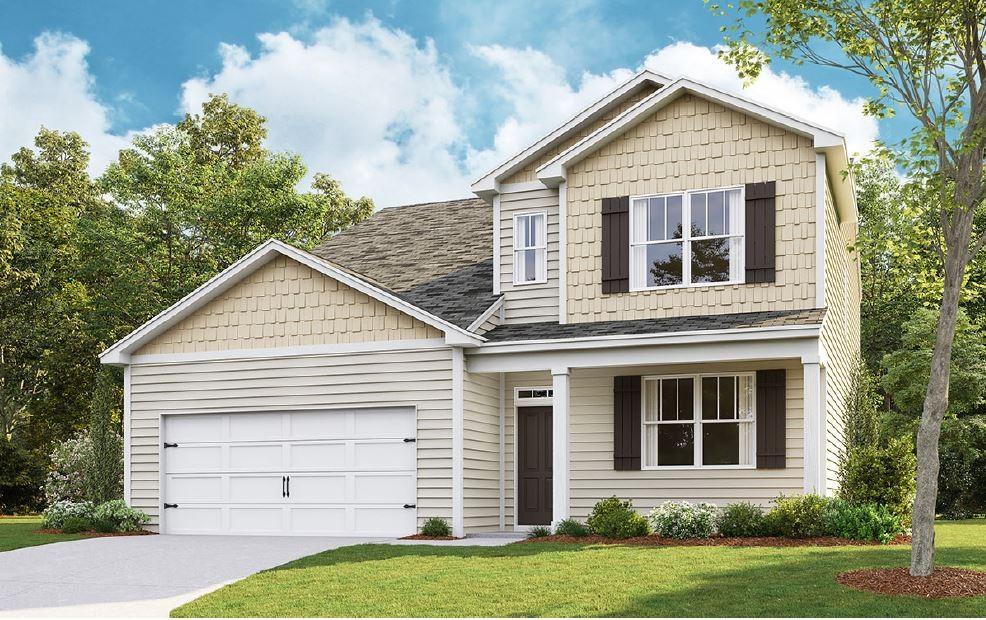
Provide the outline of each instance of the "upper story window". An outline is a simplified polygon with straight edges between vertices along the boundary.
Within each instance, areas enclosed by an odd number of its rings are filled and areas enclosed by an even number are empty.
[[[514,284],[524,284],[545,283],[547,279],[547,241],[546,222],[547,218],[545,212],[519,214],[514,216]]]
[[[742,189],[732,189],[697,191],[663,195],[635,197],[631,198],[630,247],[630,289],[637,290],[718,283],[740,283],[743,278],[744,211]]]
[[[710,466],[752,466],[755,456],[754,375],[745,373],[726,375],[692,375],[645,378],[643,388],[643,447],[645,468]]]

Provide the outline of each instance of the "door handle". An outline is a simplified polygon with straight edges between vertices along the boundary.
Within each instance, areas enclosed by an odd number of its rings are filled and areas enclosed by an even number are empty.
[[[286,497],[286,477],[282,475],[282,498]]]
[[[286,495],[289,499],[290,497],[290,476],[287,476],[287,482]]]

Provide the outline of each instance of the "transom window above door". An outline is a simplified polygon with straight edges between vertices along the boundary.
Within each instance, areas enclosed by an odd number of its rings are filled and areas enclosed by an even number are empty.
[[[744,214],[742,188],[697,191],[631,198],[630,237],[630,290],[643,290],[695,285],[738,283],[743,279]]]
[[[534,284],[547,282],[547,228],[545,212],[519,214],[514,216],[514,284]]]

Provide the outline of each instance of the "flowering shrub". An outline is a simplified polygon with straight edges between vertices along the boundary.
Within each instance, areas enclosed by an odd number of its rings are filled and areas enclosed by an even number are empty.
[[[92,522],[94,518],[95,506],[90,502],[84,501],[80,502],[64,501],[56,501],[47,507],[42,514],[42,527],[48,529],[63,529],[67,520]]]
[[[103,532],[127,532],[139,530],[143,524],[149,521],[149,516],[143,511],[129,507],[122,498],[100,504],[93,513],[93,521],[96,529]]]
[[[705,503],[694,505],[688,502],[680,502],[668,501],[651,511],[649,518],[650,523],[655,533],[663,537],[680,539],[689,538],[707,538],[716,533],[716,526],[718,511],[717,507],[711,504]]]
[[[50,504],[60,501],[80,502],[89,500],[98,502],[109,498],[93,496],[94,472],[110,471],[115,483],[107,485],[118,498],[122,492],[122,460],[123,448],[122,437],[114,432],[107,438],[111,445],[100,451],[102,460],[110,462],[97,463],[92,438],[88,430],[83,430],[72,437],[56,445],[51,455],[51,466],[44,484],[45,503]],[[105,496],[106,492],[102,491],[98,494]]]

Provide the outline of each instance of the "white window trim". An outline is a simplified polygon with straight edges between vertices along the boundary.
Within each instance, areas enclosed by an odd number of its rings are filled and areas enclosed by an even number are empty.
[[[513,215],[513,243],[512,252],[513,286],[543,285],[547,283],[547,258],[548,216],[546,210],[520,212]],[[518,219],[538,215],[542,216],[544,224],[542,228],[543,237],[536,245],[522,248],[518,246]],[[536,268],[539,277],[534,280],[520,280],[519,277],[517,256],[519,252],[532,249],[537,251]]]
[[[756,399],[756,373],[730,371],[688,374],[651,375],[641,377],[641,408],[640,412],[641,438],[641,470],[652,471],[733,469],[744,470],[756,469],[756,430],[755,426],[757,418]],[[701,428],[703,423],[719,423],[723,421],[702,421],[701,416],[701,380],[706,377],[724,377],[722,376],[743,377],[750,377],[753,398],[751,404],[754,416],[749,420],[728,421],[752,425],[750,455],[750,463],[733,465],[702,465],[702,437]],[[664,379],[689,379],[693,379],[693,416],[692,423],[695,430],[693,446],[693,465],[646,465],[647,453],[646,428],[649,425],[672,424],[680,424],[684,422],[672,421],[646,421],[647,394],[646,382]]]
[[[632,195],[629,199],[629,251],[631,292],[737,285],[745,283],[745,207],[745,186],[740,185],[653,194]],[[682,219],[683,235],[682,239],[672,240],[634,242],[635,237],[633,205],[635,200],[670,196],[682,196]],[[740,194],[739,202],[741,206],[734,216],[735,232],[729,235],[722,235],[698,237],[691,237],[691,195],[702,193],[739,190]],[[727,281],[691,283],[691,242],[715,238],[739,238],[739,246],[735,271],[737,277]],[[662,286],[633,286],[637,269],[634,247],[640,245],[662,244],[660,243],[682,243],[682,283]]]

